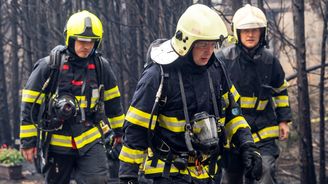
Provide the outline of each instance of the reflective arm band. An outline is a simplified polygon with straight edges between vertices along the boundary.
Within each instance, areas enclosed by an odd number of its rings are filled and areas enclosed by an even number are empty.
[[[125,118],[124,114],[121,115],[116,117],[108,118],[108,120],[110,123],[110,125],[112,129],[119,128],[123,127],[124,119]]]
[[[150,114],[137,109],[131,106],[130,107],[126,115],[126,120],[136,125],[141,126],[148,129],[150,118],[151,115]],[[152,121],[153,122],[152,125],[151,129],[154,129],[156,124],[157,116],[154,115]]]
[[[120,93],[118,87],[119,86],[115,86],[115,87],[105,91],[104,94],[104,101],[107,101],[113,99],[117,97],[120,97]]]
[[[24,138],[35,137],[37,136],[37,130],[35,126],[33,125],[21,125],[20,128],[20,138]]]
[[[231,120],[225,125],[225,129],[228,141],[231,142],[231,140],[233,136],[237,131],[238,129],[243,128],[250,128],[248,124],[244,118],[245,117],[239,116],[237,117],[236,117]]]
[[[22,91],[22,102],[33,103],[35,102],[36,98],[37,100],[36,103],[39,104],[41,104],[43,101],[45,97],[45,94],[43,93],[38,97],[39,94],[41,93],[36,91],[24,89]],[[37,98],[37,97],[39,98],[38,99]]]
[[[252,136],[254,140],[255,143],[260,141],[261,140],[271,138],[278,138],[279,136],[279,126],[273,126],[269,127],[262,129],[256,133],[253,133]]]
[[[282,96],[276,96],[272,98],[273,100],[274,105],[276,108],[279,107],[289,107],[289,97],[286,95]]]
[[[145,151],[137,150],[129,148],[124,145],[123,146],[119,156],[119,159],[122,161],[133,164],[139,164],[143,163],[144,159],[146,155],[146,153]]]

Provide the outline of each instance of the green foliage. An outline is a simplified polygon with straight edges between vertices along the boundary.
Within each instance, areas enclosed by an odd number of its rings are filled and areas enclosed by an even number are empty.
[[[11,165],[20,165],[24,160],[24,159],[21,154],[17,149],[9,148],[0,148],[0,164]]]

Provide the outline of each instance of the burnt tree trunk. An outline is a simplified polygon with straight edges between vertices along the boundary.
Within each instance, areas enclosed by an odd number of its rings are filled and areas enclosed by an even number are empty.
[[[326,50],[326,45],[328,30],[327,31],[328,11],[328,3],[327,1],[321,9],[323,20],[323,29],[321,47],[321,66],[320,77],[319,88],[319,92],[320,118],[320,162],[319,183],[323,184],[327,183],[326,180],[325,168],[326,164],[325,159],[325,104],[324,106],[325,98],[324,94],[325,90],[325,84],[324,86],[325,78],[325,70]]]
[[[4,62],[3,37],[4,36],[0,36],[0,103],[0,115],[1,113],[0,120],[0,144],[4,143],[9,144],[10,142],[11,134],[9,120],[9,115],[8,117],[9,111],[8,107],[7,96],[6,75],[5,67]],[[0,11],[0,35],[3,35],[2,30],[3,15],[3,11]],[[0,0],[0,10],[2,10],[3,0]]]
[[[299,149],[300,151],[301,173],[301,183],[304,184],[309,184],[307,183],[315,184],[316,182],[313,160],[312,145],[311,129],[310,120],[310,108],[309,99],[308,82],[306,70],[306,55],[304,21],[304,0],[292,0],[293,17],[294,25],[295,42],[296,48],[297,70],[298,73],[297,76],[298,86],[297,84],[298,92],[298,111],[303,113],[298,113],[298,117],[297,117],[300,135],[300,145]]]
[[[20,101],[19,88],[20,90],[19,75],[19,67],[18,46],[17,38],[18,34],[17,29],[18,22],[17,17],[17,13],[18,7],[17,0],[12,0],[11,3],[11,15],[12,13],[11,22],[11,49],[12,53],[11,58],[11,85],[10,89],[11,93],[11,106],[12,110],[11,115],[11,119],[10,124],[11,122],[13,132],[12,141],[14,141],[19,138],[19,127]]]

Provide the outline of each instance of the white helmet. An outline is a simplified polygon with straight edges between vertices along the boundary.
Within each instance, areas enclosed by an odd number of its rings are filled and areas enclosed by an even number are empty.
[[[156,47],[152,48],[151,57],[155,62],[162,64],[168,64],[174,61],[180,56],[184,56],[188,54],[191,49],[192,45],[195,41],[201,40],[205,40],[222,41],[227,37],[228,33],[227,29],[225,24],[218,14],[213,10],[207,6],[200,4],[194,4],[189,7],[182,15],[179,20],[177,24],[176,32],[173,38]]]
[[[233,17],[232,22],[232,27],[234,34],[235,39],[238,41],[238,35],[237,30],[242,29],[265,28],[263,29],[265,29],[264,33],[266,34],[267,30],[267,20],[265,15],[262,10],[254,6],[252,6],[248,4],[245,5],[245,6],[237,10]],[[265,35],[261,35],[264,37],[265,39]]]

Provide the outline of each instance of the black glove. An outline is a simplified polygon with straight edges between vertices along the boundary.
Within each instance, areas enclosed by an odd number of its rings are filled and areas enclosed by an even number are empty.
[[[119,155],[122,148],[122,143],[118,143],[113,145],[111,150],[109,150],[109,155],[112,160],[118,160]]]
[[[120,184],[138,184],[138,179],[136,178],[120,178]]]
[[[247,143],[243,145],[242,145],[240,149],[242,158],[243,165],[244,167],[245,177],[254,180],[252,179],[260,180],[262,176],[262,158],[255,144],[253,143]]]

